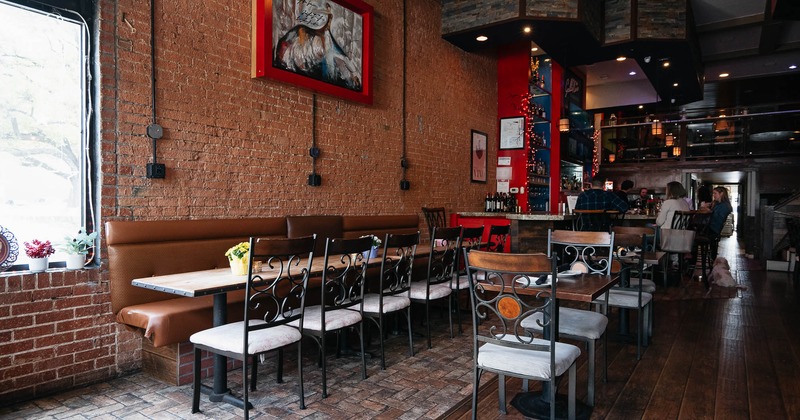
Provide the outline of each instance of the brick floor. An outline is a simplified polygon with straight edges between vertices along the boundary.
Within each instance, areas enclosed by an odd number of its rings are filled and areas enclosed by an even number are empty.
[[[471,392],[471,367],[472,347],[468,327],[463,335],[450,340],[446,315],[441,318],[435,314],[432,319],[433,349],[427,349],[424,337],[414,337],[415,356],[409,358],[407,336],[391,337],[386,344],[386,371],[381,371],[378,357],[367,360],[367,380],[361,380],[360,357],[352,356],[337,358],[328,356],[328,398],[321,399],[321,371],[316,362],[316,345],[310,341],[304,342],[304,378],[306,410],[298,408],[296,350],[285,351],[284,384],[275,384],[275,357],[270,356],[259,368],[258,390],[249,394],[255,409],[250,411],[251,417],[262,419],[404,419],[437,418]],[[76,419],[93,418],[116,419],[220,419],[241,418],[242,410],[223,403],[211,403],[206,396],[201,396],[201,413],[191,414],[192,385],[170,386],[140,373],[123,378],[0,409],[0,419]],[[233,394],[241,396],[241,371],[237,369],[228,373],[229,383]],[[420,331],[425,330],[415,322],[414,329]],[[371,350],[378,350],[377,341]]]

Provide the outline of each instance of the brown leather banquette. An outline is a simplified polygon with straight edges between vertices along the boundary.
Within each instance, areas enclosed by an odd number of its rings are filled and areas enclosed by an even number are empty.
[[[323,257],[325,238],[352,238],[373,234],[383,238],[386,233],[416,233],[419,229],[419,215],[395,215],[391,216],[296,216],[265,218],[150,221],[108,221],[105,232],[108,249],[110,289],[112,308],[118,322],[143,330],[145,336],[151,340],[154,347],[184,342],[195,332],[212,327],[212,297],[179,297],[175,295],[132,286],[131,281],[136,278],[229,267],[224,251],[239,242],[247,241],[250,236],[267,237],[301,237],[316,233],[318,238],[314,257]],[[241,320],[242,314],[243,291],[228,293],[229,321]],[[414,262],[416,272],[428,262],[426,257]]]

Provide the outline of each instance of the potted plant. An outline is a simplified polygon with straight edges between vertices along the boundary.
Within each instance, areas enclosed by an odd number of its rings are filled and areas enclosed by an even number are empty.
[[[64,242],[60,247],[60,249],[67,253],[66,262],[66,269],[79,269],[83,268],[86,262],[86,256],[90,250],[94,247],[96,239],[98,235],[97,232],[92,232],[91,234],[87,234],[84,228],[81,228],[75,236],[66,236]]]
[[[32,272],[44,272],[48,267],[48,257],[56,251],[48,240],[43,242],[37,239],[35,239],[30,242],[24,242],[26,255],[30,258],[29,269]]]
[[[362,237],[372,236],[372,246],[371,250],[367,256],[367,252],[364,253],[364,258],[377,258],[378,252],[378,248],[381,246],[382,242],[377,236],[373,235],[367,235]]]
[[[229,261],[233,276],[234,275],[240,276],[247,274],[250,254],[249,242],[242,242],[228,249],[225,254]]]

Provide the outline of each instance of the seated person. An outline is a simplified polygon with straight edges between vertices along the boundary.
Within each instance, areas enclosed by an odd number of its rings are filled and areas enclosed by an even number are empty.
[[[686,191],[680,182],[672,181],[667,184],[666,191],[666,200],[662,203],[661,208],[656,220],[656,224],[662,229],[668,229],[670,228],[675,211],[689,211],[690,209],[686,201],[681,197],[686,195]]]
[[[717,187],[712,190],[713,204],[711,211],[711,215],[708,224],[708,230],[718,238],[730,213],[732,213],[732,206],[730,202],[727,190],[725,187]]]
[[[627,203],[628,201],[628,194],[629,190],[633,188],[634,184],[631,180],[626,180],[621,183],[620,188],[620,189],[613,192],[621,199]]]
[[[615,210],[623,213],[627,211],[629,207],[628,203],[612,192],[604,190],[604,181],[598,178],[592,179],[591,188],[578,195],[575,208],[579,210]]]

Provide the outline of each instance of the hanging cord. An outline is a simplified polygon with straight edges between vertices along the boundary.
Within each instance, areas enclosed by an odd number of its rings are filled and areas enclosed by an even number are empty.
[[[406,159],[406,94],[407,90],[406,81],[407,53],[407,20],[406,16],[407,10],[407,0],[403,0],[403,35],[402,80],[402,94],[401,109],[402,117],[401,122],[402,154],[401,158],[402,178],[400,185],[400,190],[408,190],[410,185],[406,178],[408,163]]]
[[[312,173],[308,176],[308,186],[321,186],[321,176],[316,173],[316,161],[320,154],[320,150],[317,146],[316,137],[316,121],[317,101],[317,97],[316,93],[312,93],[312,146],[309,151],[309,153],[312,159]]]

